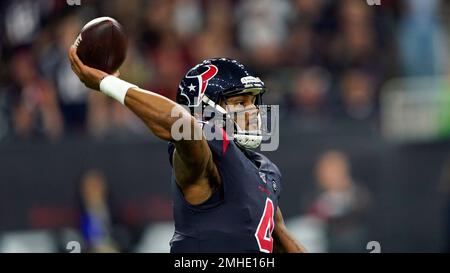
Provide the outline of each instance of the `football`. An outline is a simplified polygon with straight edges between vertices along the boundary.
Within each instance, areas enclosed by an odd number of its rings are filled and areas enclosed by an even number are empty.
[[[88,22],[81,30],[74,44],[77,49],[77,54],[82,62],[86,65],[103,71],[109,74],[112,74],[117,71],[125,60],[127,49],[127,37],[123,28],[116,20],[110,17],[99,17]]]

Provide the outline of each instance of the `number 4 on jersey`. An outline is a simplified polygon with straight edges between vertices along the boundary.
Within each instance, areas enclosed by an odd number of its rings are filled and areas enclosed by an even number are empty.
[[[268,197],[266,200],[264,211],[255,234],[255,236],[259,246],[260,252],[272,253],[273,247],[273,239],[272,234],[274,227],[274,209],[273,202]]]

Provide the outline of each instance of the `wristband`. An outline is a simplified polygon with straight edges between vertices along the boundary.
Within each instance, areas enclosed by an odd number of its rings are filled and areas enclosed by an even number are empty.
[[[136,88],[139,87],[135,85],[127,82],[116,77],[111,75],[107,75],[100,83],[100,91],[110,97],[113,98],[119,102],[124,105],[125,97],[128,90],[128,89],[132,88]]]

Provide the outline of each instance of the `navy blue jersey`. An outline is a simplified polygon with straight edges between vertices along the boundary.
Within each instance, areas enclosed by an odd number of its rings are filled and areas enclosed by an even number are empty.
[[[184,199],[182,191],[176,183],[174,175],[172,171],[173,201],[173,213],[175,224],[175,233],[170,243],[172,253],[184,252],[272,252],[273,240],[272,236],[281,188],[281,175],[277,166],[261,154],[248,150],[241,150],[234,142],[229,140],[222,129],[217,129],[222,131],[223,140],[210,140],[208,143],[221,178],[221,185],[209,199],[200,205],[191,205]],[[173,144],[169,144],[169,154],[171,162],[174,149]],[[204,128],[210,126],[205,123]]]

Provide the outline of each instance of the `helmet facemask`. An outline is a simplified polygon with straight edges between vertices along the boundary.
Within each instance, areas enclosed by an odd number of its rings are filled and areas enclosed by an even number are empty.
[[[250,89],[242,90],[230,96],[222,97],[222,101],[225,105],[225,107],[221,106],[220,102],[215,103],[207,99],[203,101],[208,105],[204,110],[211,109],[216,112],[212,115],[215,117],[221,116],[223,118],[213,118],[214,122],[220,123],[220,124],[226,131],[229,136],[232,136],[237,145],[243,148],[250,149],[254,149],[259,147],[263,141],[263,137],[266,126],[263,125],[263,120],[260,109],[260,105],[262,104],[262,95],[265,90],[260,88],[258,89]],[[251,105],[234,104],[229,102],[229,98],[248,93],[253,93],[254,97]]]
[[[240,146],[244,148],[254,149],[260,146],[262,139],[262,134],[261,127],[262,121],[259,109],[259,105],[256,101],[260,94],[257,94],[253,99],[252,104],[245,106],[241,104],[230,104],[226,98],[224,100],[226,107],[227,112],[231,121],[233,121],[234,131],[233,135],[236,143]]]

